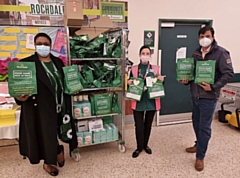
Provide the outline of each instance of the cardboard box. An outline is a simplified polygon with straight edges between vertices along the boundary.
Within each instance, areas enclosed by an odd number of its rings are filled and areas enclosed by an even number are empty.
[[[64,15],[64,22],[65,26],[81,26],[83,21],[84,20],[83,15],[82,0],[65,0]]]
[[[104,16],[90,24],[89,27],[84,27],[81,29],[75,32],[76,35],[84,35],[88,34],[90,40],[91,40],[97,37],[102,33],[104,33],[108,31],[112,28],[114,28],[114,25],[112,21],[108,16]]]

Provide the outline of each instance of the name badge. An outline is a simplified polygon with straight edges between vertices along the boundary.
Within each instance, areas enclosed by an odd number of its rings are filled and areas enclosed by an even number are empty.
[[[152,78],[150,77],[146,77],[146,86],[148,87],[152,87],[153,86],[152,82]]]

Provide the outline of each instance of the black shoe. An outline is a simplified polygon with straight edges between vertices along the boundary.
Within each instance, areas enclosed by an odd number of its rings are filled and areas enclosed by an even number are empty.
[[[49,171],[45,169],[45,165],[46,165],[48,164],[43,164],[43,169],[52,176],[57,176],[59,171],[54,167],[53,166],[51,167],[55,169],[51,169],[53,170],[49,172]]]
[[[144,149],[146,153],[151,154],[152,154],[152,150],[147,146],[148,147],[144,147],[146,148]]]
[[[132,155],[133,159],[134,158],[138,157],[141,151],[137,150],[135,150]]]
[[[64,157],[64,149],[63,145],[59,145],[58,148],[58,154],[63,154],[63,159]],[[63,162],[57,162],[59,167],[63,167],[65,163],[65,159],[64,158]]]

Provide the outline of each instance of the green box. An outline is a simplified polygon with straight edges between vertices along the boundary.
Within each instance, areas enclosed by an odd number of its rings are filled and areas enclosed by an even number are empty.
[[[101,142],[101,131],[93,131],[93,144],[96,144]]]

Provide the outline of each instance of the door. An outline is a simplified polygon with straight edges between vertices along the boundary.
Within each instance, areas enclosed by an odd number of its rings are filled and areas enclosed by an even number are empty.
[[[159,28],[159,49],[161,52],[161,58],[159,62],[161,67],[161,71],[162,75],[166,75],[164,84],[165,92],[165,97],[161,101],[161,106],[160,117],[159,122],[174,122],[178,121],[181,122],[184,120],[190,120],[191,105],[189,85],[184,85],[180,83],[176,80],[176,64],[177,52],[180,49],[186,49],[186,53],[185,57],[191,57],[196,48],[199,47],[198,40],[198,32],[200,28],[204,25],[209,24],[209,21],[192,22],[181,20],[183,21],[169,21],[165,22],[160,19]],[[166,116],[164,120],[164,116]],[[186,115],[183,117],[181,116]]]

